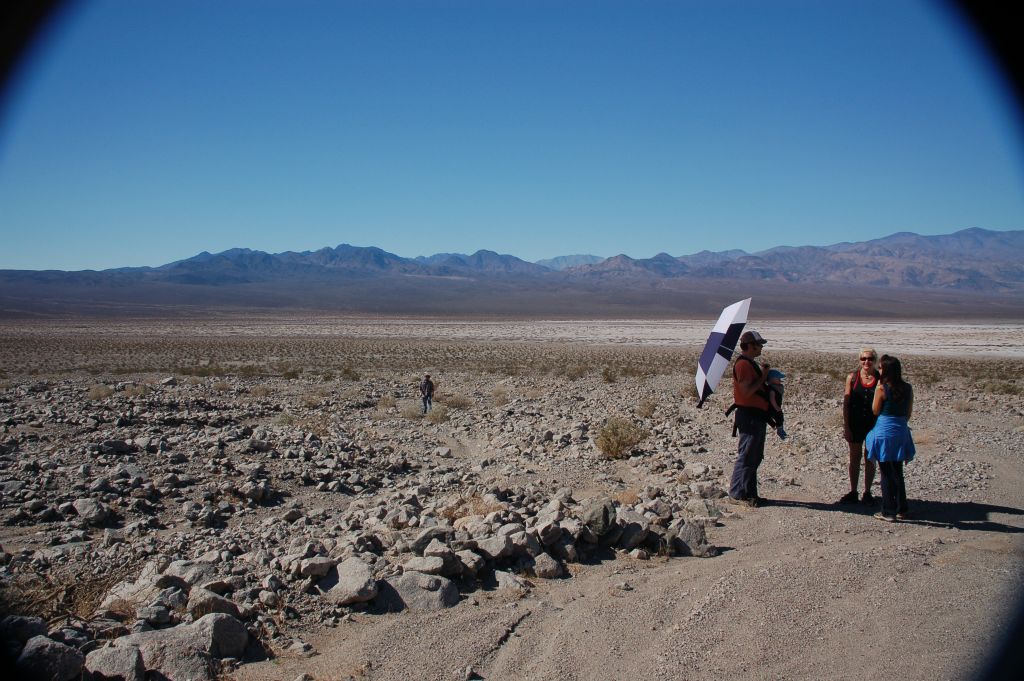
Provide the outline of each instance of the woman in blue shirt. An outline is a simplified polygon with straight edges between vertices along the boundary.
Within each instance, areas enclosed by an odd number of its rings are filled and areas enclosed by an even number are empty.
[[[878,417],[875,425],[867,435],[865,441],[868,459],[878,462],[881,475],[882,510],[874,516],[889,522],[906,519],[907,515],[907,501],[902,464],[913,459],[916,451],[908,423],[913,407],[913,391],[911,385],[903,381],[901,362],[895,357],[883,355],[880,360],[880,378],[873,397],[872,410]]]

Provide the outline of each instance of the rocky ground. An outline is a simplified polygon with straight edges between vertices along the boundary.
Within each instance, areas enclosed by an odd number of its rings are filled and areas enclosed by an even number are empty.
[[[735,448],[726,417],[728,381],[710,406],[696,410],[691,378],[698,347],[554,340],[541,342],[363,333],[356,337],[216,327],[182,323],[156,329],[152,325],[0,327],[0,598],[0,635],[10,665],[50,678],[136,678],[339,679],[889,678],[959,678],[973,672],[997,640],[1022,583],[1024,360],[1012,356],[979,358],[904,355],[905,368],[917,394],[913,424],[920,456],[906,468],[912,520],[893,525],[876,521],[868,505],[836,506],[847,480],[839,413],[843,373],[855,357],[793,349],[814,345],[808,338],[765,354],[788,374],[786,442],[770,436],[760,492],[776,503],[756,510],[722,503]],[[415,387],[424,369],[434,374],[439,393],[432,414],[421,415]],[[633,428],[643,439],[615,441]]]

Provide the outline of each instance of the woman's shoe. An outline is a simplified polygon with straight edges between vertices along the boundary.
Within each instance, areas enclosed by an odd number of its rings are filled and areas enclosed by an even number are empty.
[[[871,504],[875,501],[874,497],[870,491],[865,491],[861,497],[861,503],[867,504]]]
[[[838,500],[837,504],[853,504],[857,503],[858,496],[856,491],[850,491],[845,495]]]
[[[897,518],[893,516],[888,516],[880,512],[876,512],[873,517],[880,520],[891,523],[897,522]]]

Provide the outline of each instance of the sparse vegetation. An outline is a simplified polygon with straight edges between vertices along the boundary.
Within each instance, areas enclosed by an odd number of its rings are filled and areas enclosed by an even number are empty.
[[[650,418],[653,416],[658,405],[657,401],[651,398],[642,398],[636,408],[636,414],[641,418]]]
[[[619,374],[617,369],[613,367],[609,366],[605,366],[602,370],[602,378],[605,383],[613,383],[617,382]]]
[[[427,420],[435,424],[446,422],[449,417],[448,410],[445,405],[441,404],[433,407],[426,415]]]
[[[491,395],[492,401],[495,406],[502,406],[508,403],[509,399],[507,389],[502,386],[497,386],[491,390]]]
[[[443,404],[452,409],[464,410],[470,408],[473,404],[471,400],[463,395],[459,394],[454,394],[446,396],[438,396],[437,401],[443,402]]]
[[[217,381],[211,386],[213,391],[220,393],[228,392],[231,390],[231,386],[228,382],[224,381]]]
[[[422,406],[420,403],[411,401],[405,403],[401,406],[400,413],[403,418],[410,419],[420,419],[424,416]]]
[[[87,398],[94,401],[102,400],[108,398],[113,395],[114,391],[112,387],[102,384],[98,384],[90,387],[87,392]]]
[[[600,430],[595,441],[598,447],[606,458],[615,459],[625,457],[634,447],[650,435],[647,431],[630,420],[619,417],[611,417]]]

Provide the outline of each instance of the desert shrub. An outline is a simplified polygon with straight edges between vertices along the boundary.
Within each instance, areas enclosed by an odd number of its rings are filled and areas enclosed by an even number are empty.
[[[440,400],[448,407],[454,409],[459,409],[464,410],[470,408],[473,404],[471,400],[463,395],[459,394],[452,394],[454,395],[445,396]]]
[[[110,397],[114,391],[112,387],[102,384],[98,384],[90,387],[87,392],[87,398],[91,400],[101,400]]]
[[[278,415],[273,419],[274,425],[285,426],[292,426],[295,422],[295,418],[293,415],[286,413],[282,413]]]
[[[255,377],[264,375],[264,372],[262,368],[254,365],[240,365],[235,369],[235,373],[239,376],[244,377]]]
[[[604,382],[609,383],[613,383],[617,382],[619,375],[618,370],[615,368],[610,366],[606,366],[602,368],[602,378]]]
[[[631,506],[639,501],[639,494],[634,488],[627,488],[618,492],[612,496],[613,501],[617,502],[621,505],[627,506]]]
[[[396,399],[391,395],[384,395],[376,402],[376,408],[379,410],[388,410],[395,407],[397,403]]]
[[[361,379],[361,375],[350,365],[345,365],[340,371],[340,375],[344,378],[351,381],[358,381]]]
[[[251,390],[250,394],[256,397],[269,397],[272,393],[271,387],[264,385],[258,385]]]
[[[952,411],[959,413],[968,412],[973,410],[971,403],[966,400],[957,400],[952,402],[951,407]]]
[[[505,507],[499,503],[485,501],[478,493],[467,497],[463,497],[448,505],[441,509],[439,516],[453,522],[460,518],[472,515],[476,515],[483,516],[493,512],[504,510]]]
[[[400,413],[403,418],[410,419],[420,419],[423,415],[422,406],[416,402],[405,402],[400,409]]]
[[[147,395],[151,389],[149,386],[137,384],[130,384],[124,390],[125,396],[133,398],[136,397],[141,397]]]
[[[491,394],[492,401],[495,406],[502,406],[508,403],[509,399],[507,389],[501,386],[498,386],[492,389]]]
[[[221,393],[231,391],[231,385],[225,381],[217,381],[212,386],[213,391]]]
[[[0,381],[0,390],[7,390],[13,387],[14,384],[9,381]]]
[[[626,456],[632,449],[649,435],[647,431],[627,419],[619,417],[611,417],[600,430],[595,441],[598,447],[606,458],[614,459]]]
[[[290,368],[282,371],[281,376],[286,379],[292,380],[298,378],[301,372],[302,371],[298,369]]]
[[[549,392],[540,388],[534,388],[525,392],[524,395],[527,399],[538,399],[542,398]]]
[[[587,368],[581,364],[574,364],[566,367],[563,372],[564,376],[572,380],[576,380],[584,377],[587,373]]]
[[[432,408],[430,412],[427,413],[426,418],[432,423],[439,424],[447,421],[449,417],[448,410],[445,405],[439,405]]]
[[[654,415],[658,402],[651,398],[643,398],[638,404],[636,408],[636,414],[641,418],[649,418]]]
[[[225,372],[222,368],[215,364],[211,364],[202,366],[179,367],[174,372],[184,375],[199,377],[207,377],[223,375]]]
[[[987,381],[982,384],[981,388],[984,392],[995,395],[1020,395],[1022,392],[1022,387],[1018,384],[1010,380],[996,380],[994,381]]]

